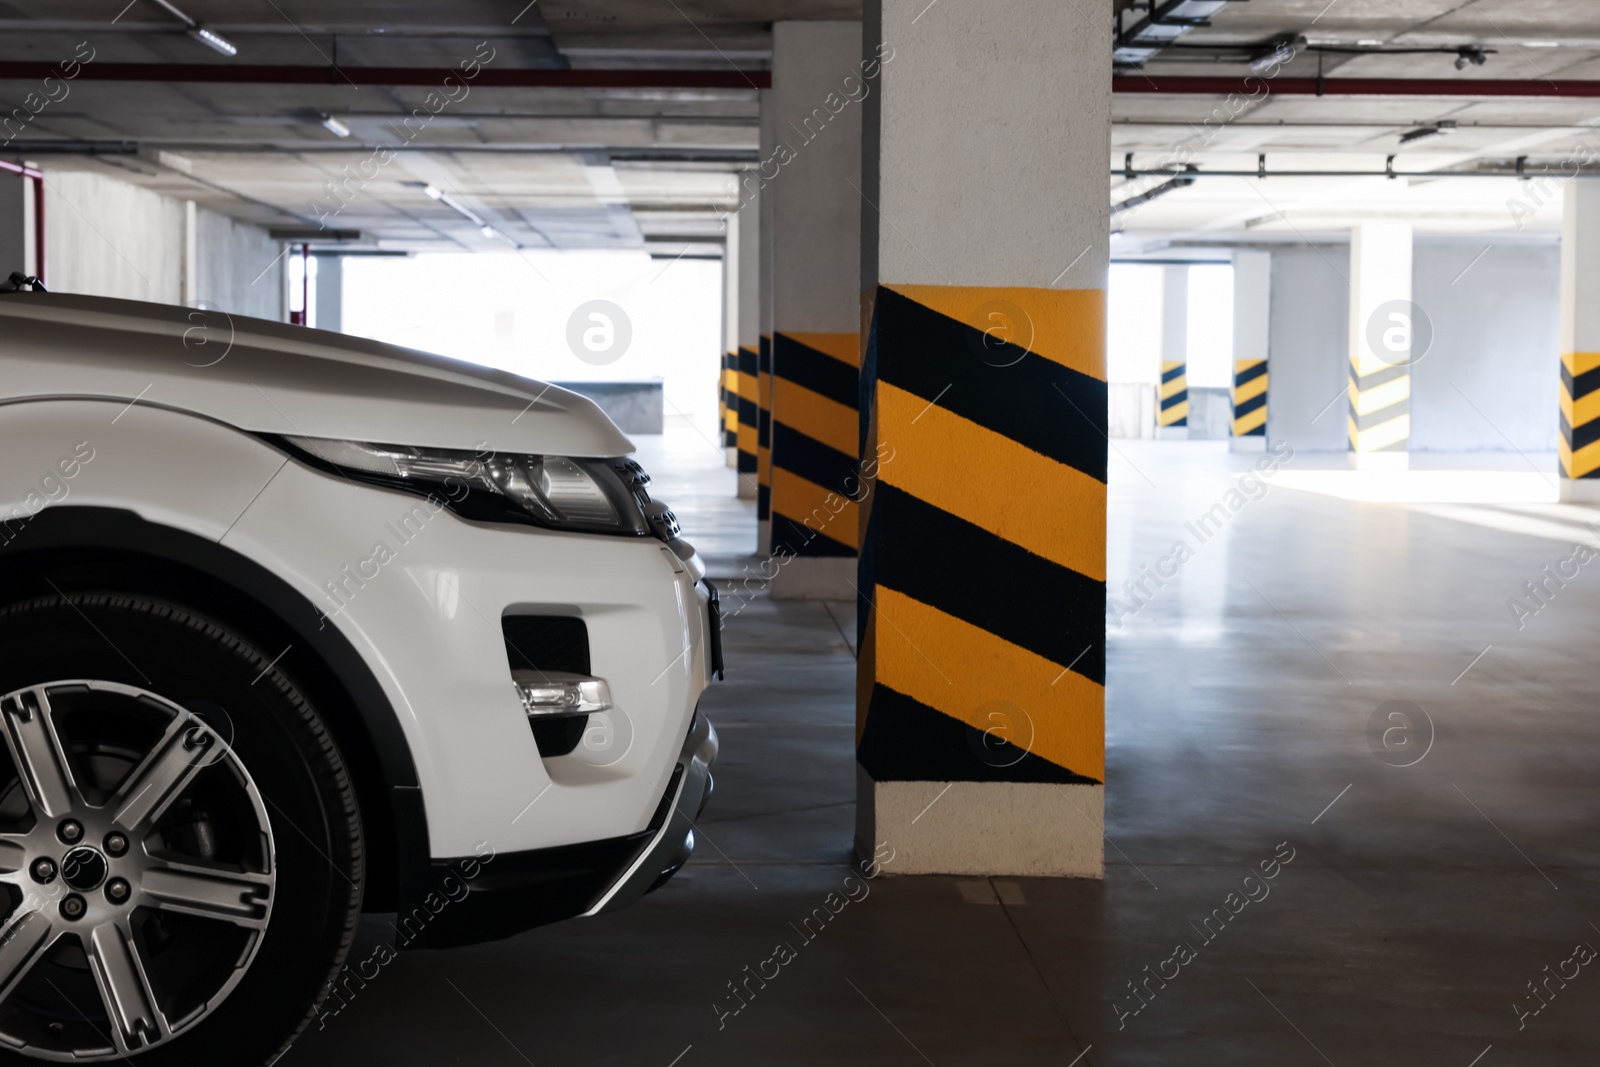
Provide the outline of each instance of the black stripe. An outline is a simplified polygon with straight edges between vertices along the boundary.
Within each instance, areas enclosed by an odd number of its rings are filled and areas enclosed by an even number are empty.
[[[1255,436],[1265,436],[1266,427],[1264,424],[1238,435],[1246,437]]]
[[[738,421],[745,426],[757,426],[759,418],[759,410],[756,401],[746,399],[741,397],[738,401]]]
[[[741,347],[738,354],[737,369],[741,374],[746,374],[753,378],[759,373],[759,357],[756,350],[745,347]]]
[[[1177,367],[1163,372],[1161,382],[1164,384],[1186,375],[1186,364],[1179,364]]]
[[[1266,405],[1267,393],[1263,393],[1235,405],[1235,418],[1242,417]]]
[[[1568,422],[1565,412],[1559,412],[1559,418],[1561,431],[1570,448],[1575,451],[1595,442],[1600,439],[1600,418],[1593,419],[1576,427],[1572,427]]]
[[[1355,416],[1358,432],[1363,432],[1373,427],[1390,421],[1402,415],[1409,414],[1409,401],[1402,401],[1387,407],[1361,415]]]
[[[874,313],[873,362],[879,379],[938,405],[1104,483],[1107,476],[1108,389],[1105,382],[1028,352],[1012,366],[994,367],[981,360],[986,334],[933,311],[885,287],[878,288]]]
[[[1561,366],[1562,381],[1567,387],[1569,396],[1576,400],[1588,395],[1593,392],[1600,389],[1600,368],[1596,368],[1574,377],[1563,362]]]
[[[857,555],[853,546],[857,529],[845,518],[831,514],[824,504],[813,516],[800,516],[797,521],[774,511],[772,517],[772,551],[774,555],[787,554],[802,558],[851,557]],[[812,522],[811,526],[804,525],[809,517]]]
[[[1388,366],[1365,375],[1359,375],[1352,363],[1349,369],[1350,380],[1354,382],[1358,392],[1363,392],[1407,376],[1411,373],[1411,367],[1407,364]]]
[[[1161,401],[1161,408],[1163,411],[1186,402],[1188,398],[1186,389]]]
[[[786,381],[800,386],[854,410],[857,406],[859,376],[856,368],[804,344],[781,332],[774,337],[773,373]]]
[[[827,490],[843,494],[858,485],[855,480],[859,475],[859,463],[855,458],[838,451],[780,422],[772,426],[773,438],[771,454],[773,465],[795,474]]]
[[[1104,685],[1106,584],[1046,559],[881,481],[873,517],[881,520],[875,579],[878,587],[895,590],[1059,664]]]
[[[1028,750],[1027,723],[1005,724],[1006,729],[1021,732],[1014,745],[1002,732],[987,734],[883,685],[874,685],[862,737],[857,752],[857,760],[874,781],[983,781],[1078,784],[1100,784],[1098,780],[1072,772]]]
[[[758,519],[770,519],[770,485],[760,484],[758,488]]]
[[[771,439],[772,411],[768,408],[760,408],[758,414],[758,447],[770,447]]]
[[[1267,361],[1262,361],[1247,369],[1235,373],[1234,380],[1236,386],[1241,386],[1266,374],[1268,369]]]
[[[758,474],[758,458],[755,453],[741,450],[737,454],[737,473],[753,475]]]

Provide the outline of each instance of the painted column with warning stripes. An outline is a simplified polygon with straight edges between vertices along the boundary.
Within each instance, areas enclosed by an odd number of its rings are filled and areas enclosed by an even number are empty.
[[[859,478],[858,371],[859,364],[862,108],[866,84],[861,69],[862,23],[852,21],[782,21],[773,28],[773,130],[789,161],[770,187],[774,229],[771,467],[773,598],[854,599],[857,562]]]
[[[1157,410],[1158,436],[1164,439],[1184,439],[1188,438],[1189,402],[1187,369],[1188,285],[1188,265],[1169,265],[1162,268],[1161,317],[1161,355]]]
[[[739,269],[738,300],[738,348],[735,354],[737,497],[754,500],[758,496],[759,424],[759,402],[758,383],[760,323],[760,203],[764,190],[757,174],[745,173],[740,180],[741,205],[737,226]]]
[[[1353,228],[1350,261],[1350,364],[1348,434],[1353,466],[1391,468],[1406,466],[1411,428],[1410,414],[1412,341],[1418,315],[1412,297],[1413,230],[1409,223],[1385,221],[1359,224]]]
[[[1269,363],[1271,280],[1271,253],[1256,251],[1234,252],[1233,356],[1231,386],[1232,415],[1231,450],[1237,452],[1262,451],[1266,449],[1269,424]]]
[[[724,220],[725,232],[723,256],[723,347],[718,384],[719,407],[718,426],[719,439],[725,450],[728,465],[733,468],[737,462],[737,382],[735,371],[737,363],[739,295],[739,216],[737,210],[727,214]],[[734,189],[739,188],[735,178]]]
[[[923,0],[867,0],[864,55],[882,58],[865,114],[862,252],[866,323],[860,390],[864,496],[858,606],[858,854],[891,843],[898,872],[1103,876],[1103,836],[1107,407],[1104,348],[1108,226],[1104,163],[1108,150],[1110,76],[1100,33],[1076,5],[1009,0],[929,5]]]
[[[776,179],[765,185],[759,207],[761,232],[760,249],[758,371],[758,487],[757,506],[758,528],[755,552],[764,556],[769,550],[771,523],[771,351],[773,323],[774,275],[777,245],[774,218],[776,198],[780,191],[777,179],[784,177],[781,169]],[[777,157],[774,109],[774,91],[769,88],[760,91],[760,156],[763,161]]]
[[[1600,187],[1589,181],[1566,182],[1561,275],[1561,370],[1559,455],[1562,499],[1570,501],[1589,502],[1600,501]]]

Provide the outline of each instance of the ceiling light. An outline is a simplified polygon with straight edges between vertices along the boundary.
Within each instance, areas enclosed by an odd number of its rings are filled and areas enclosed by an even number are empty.
[[[477,213],[456,199],[448,193],[432,185],[423,185],[423,191],[431,198],[442,203],[475,224],[485,236],[493,236],[495,232],[489,223]]]
[[[1263,73],[1271,68],[1288,62],[1294,58],[1296,54],[1293,41],[1285,40],[1280,42],[1269,51],[1261,53],[1251,58],[1249,65],[1251,69],[1257,73]]]
[[[1560,47],[1560,42],[1556,41],[1524,41],[1523,44],[1528,47],[1543,48],[1553,48]]]
[[[435,200],[442,200],[445,194],[436,187],[430,184],[423,187],[424,194]]]
[[[1399,143],[1403,145],[1410,145],[1442,135],[1453,132],[1456,127],[1455,121],[1443,121],[1436,124],[1411,130],[1401,135]]]
[[[195,39],[205,44],[221,54],[228,57],[236,56],[238,51],[237,47],[220,35],[205,27],[196,25],[189,30],[189,35]]]
[[[324,128],[339,138],[346,138],[350,136],[351,131],[345,124],[333,116],[324,113],[321,117],[321,123]]]
[[[1383,41],[1376,39],[1360,39],[1355,43],[1361,47],[1382,47]]]
[[[482,235],[487,238],[493,238],[498,235],[492,226],[485,224],[480,231]]]

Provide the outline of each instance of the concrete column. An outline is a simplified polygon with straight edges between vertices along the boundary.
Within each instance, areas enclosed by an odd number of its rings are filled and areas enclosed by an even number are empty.
[[[1187,374],[1188,318],[1188,265],[1172,265],[1164,268],[1162,276],[1162,307],[1161,350],[1158,419],[1160,437],[1170,439],[1186,439],[1188,435],[1189,404]]]
[[[858,368],[859,364],[862,108],[866,86],[861,70],[862,23],[851,21],[781,22],[774,25],[773,94],[774,135],[785,163],[768,189],[773,207],[773,411],[771,465],[772,553],[779,561],[771,589],[774,598],[852,599],[857,567],[859,472]]]
[[[861,369],[864,492],[858,635],[858,853],[889,843],[896,872],[1102,876],[1107,406],[1104,348],[1110,81],[1101,25],[1082,5],[1016,0],[928,5],[927,0],[867,0],[863,53],[873,87],[864,116],[862,273],[869,325]]]
[[[725,450],[728,467],[734,467],[737,461],[737,380],[739,293],[739,213],[733,212],[726,217],[723,263],[723,337],[721,363],[718,384],[719,406],[718,432]]]
[[[329,255],[316,257],[317,266],[315,280],[315,319],[313,324],[317,329],[342,332],[343,256]]]
[[[758,495],[758,433],[759,425],[758,358],[760,339],[760,251],[762,183],[759,170],[746,171],[741,180],[741,207],[738,220],[738,347],[735,370],[737,427],[735,437],[738,498],[755,500]]]
[[[1410,370],[1415,309],[1412,300],[1412,227],[1408,222],[1366,222],[1352,229],[1350,280],[1351,289],[1349,331],[1351,374],[1348,431],[1353,463],[1358,466],[1404,467],[1410,439]]]
[[[1240,252],[1234,253],[1233,378],[1232,394],[1233,410],[1232,451],[1260,451],[1265,450],[1268,418],[1268,384],[1271,292],[1271,254],[1266,252]]]
[[[775,232],[774,213],[777,191],[774,179],[769,179],[760,202],[760,265],[758,371],[757,389],[758,403],[758,525],[757,556],[765,556],[771,549],[771,468],[770,445],[771,423],[771,354],[773,295],[773,275],[775,260]],[[767,178],[777,161],[773,90],[760,91],[760,151],[763,179]]]
[[[1589,181],[1573,180],[1566,183],[1561,254],[1561,350],[1560,441],[1561,491],[1563,500],[1600,501],[1600,301],[1595,297],[1600,288],[1600,187]]]

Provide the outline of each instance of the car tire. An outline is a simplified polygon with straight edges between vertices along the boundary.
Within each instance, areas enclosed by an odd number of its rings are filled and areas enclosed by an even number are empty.
[[[325,723],[293,679],[296,649],[259,649],[228,627],[170,602],[115,592],[70,592],[0,606],[0,870],[0,885],[12,899],[0,923],[0,1063],[115,1061],[137,1054],[139,1065],[270,1064],[311,1020],[344,962],[361,911],[363,872],[362,833],[354,786]]]

